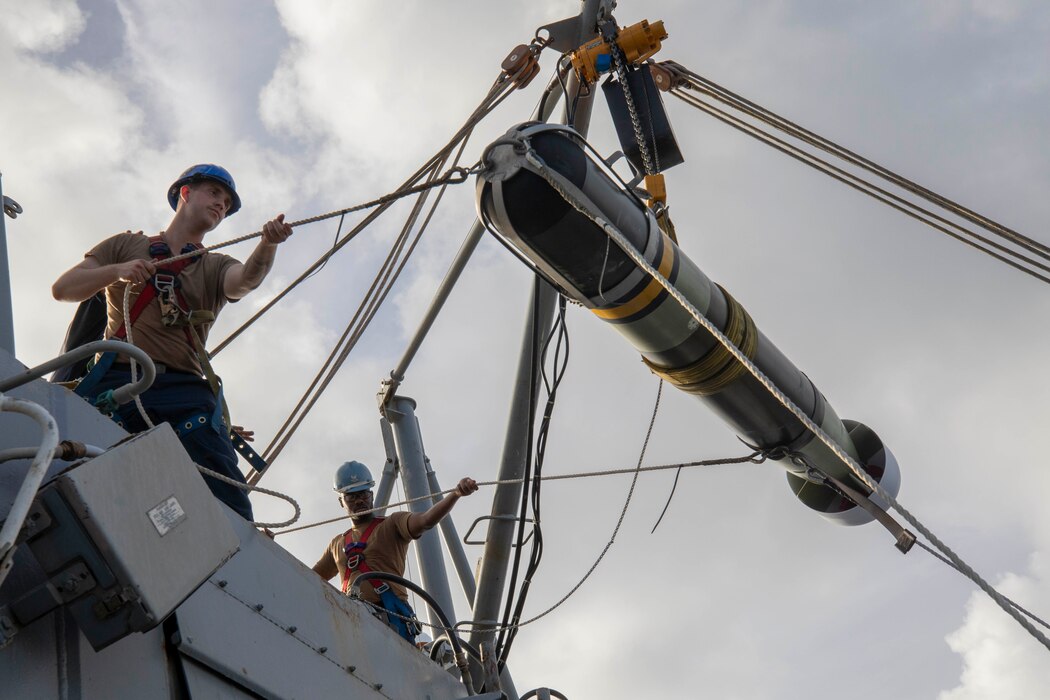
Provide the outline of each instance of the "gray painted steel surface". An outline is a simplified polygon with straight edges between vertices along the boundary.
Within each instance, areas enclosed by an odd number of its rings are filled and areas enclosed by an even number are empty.
[[[463,684],[376,618],[365,604],[345,597],[299,561],[223,505],[213,501],[234,533],[241,550],[194,592],[165,624],[144,633],[133,633],[99,651],[94,650],[63,607],[23,627],[0,653],[0,679],[5,697],[102,699],[182,697],[183,689],[193,698],[265,697],[270,698],[428,698],[438,700],[468,697]],[[108,448],[127,434],[67,389],[38,380],[12,391],[13,395],[40,403],[56,417],[62,437]],[[0,590],[0,607],[46,579],[27,547],[17,551],[15,568]],[[30,445],[40,433],[31,420],[16,414],[0,416],[0,449]],[[8,461],[0,472],[0,519],[5,515],[30,460]],[[26,369],[8,354],[0,350],[0,378]],[[49,469],[49,478],[69,466],[57,460]],[[179,560],[193,565],[191,551]],[[128,570],[143,572],[141,560]],[[120,489],[125,496],[135,489]]]
[[[552,323],[556,294],[546,281],[536,276],[526,318],[499,473],[499,481],[521,479],[524,475],[530,404],[539,387],[541,378],[537,366],[540,360],[539,344],[546,335]],[[473,606],[474,620],[485,624],[472,629],[469,641],[478,648],[483,641],[493,639],[494,633],[486,626],[499,620],[502,597],[507,581],[508,566],[520,501],[521,488],[516,485],[501,484],[496,488],[491,511],[492,518],[486,536],[484,553],[478,575],[477,590]],[[599,15],[611,11],[614,3],[609,0],[583,0],[576,27],[578,31],[575,47],[597,35],[597,22]],[[572,122],[581,133],[586,134],[589,125],[593,92],[578,99]],[[569,105],[579,93],[580,85],[572,74],[565,100]],[[550,100],[547,113],[537,115],[538,119],[546,121],[553,112],[554,101]],[[567,109],[563,121],[570,121]]]
[[[71,509],[128,596],[136,596],[128,621],[135,631],[153,626],[165,617],[238,549],[239,541],[231,529],[218,501],[213,497],[168,424],[163,423],[58,476],[50,489],[56,489]],[[29,544],[39,561],[63,544],[49,542],[46,533]],[[95,638],[96,614],[84,615],[85,633]],[[56,537],[68,537],[69,533],[56,528]],[[102,642],[108,638],[99,630]]]
[[[408,397],[396,396],[387,407],[386,414],[393,430],[407,499],[411,500],[431,495],[427,476],[424,450],[418,422],[415,413],[415,401]],[[432,529],[424,533],[415,543],[415,550],[421,575],[423,588],[430,594],[451,621],[456,617],[442,551],[439,531]],[[411,510],[418,513],[426,511],[432,504],[432,498],[408,504]],[[437,614],[427,606],[426,615],[431,625],[440,625],[440,620]],[[417,610],[417,616],[421,616],[425,611]]]
[[[3,209],[6,205],[3,194],[2,173],[0,173],[0,348],[12,354],[15,353],[13,322],[13,314],[8,253],[6,238],[6,215]]]
[[[440,521],[438,526],[447,550],[458,576],[465,596],[468,601],[473,601],[476,593],[476,581],[462,542],[452,517],[445,517]],[[442,489],[428,459],[426,463],[428,481],[431,493],[436,494],[441,493]]]
[[[180,653],[268,698],[453,698],[468,697],[463,685],[372,614],[370,606],[345,596],[229,510],[230,521],[241,540],[241,551],[177,610]]]

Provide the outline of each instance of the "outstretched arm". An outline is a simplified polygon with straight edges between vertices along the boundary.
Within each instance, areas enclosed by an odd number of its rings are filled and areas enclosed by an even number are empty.
[[[407,522],[409,532],[414,538],[418,538],[426,531],[432,528],[444,517],[449,513],[459,499],[469,495],[478,490],[478,484],[471,478],[467,477],[460,480],[455,489],[441,500],[423,513],[412,513]]]
[[[232,266],[226,273],[223,283],[224,294],[229,299],[240,299],[258,287],[272,268],[276,254],[277,246],[285,241],[292,233],[292,227],[284,222],[284,214],[280,214],[274,219],[266,223],[262,230],[263,236],[253,252],[244,263]]]
[[[52,286],[53,297],[59,301],[82,302],[106,287],[119,281],[134,283],[143,283],[150,279],[157,269],[152,261],[139,259],[102,266],[94,256],[88,256],[80,263],[62,274]]]

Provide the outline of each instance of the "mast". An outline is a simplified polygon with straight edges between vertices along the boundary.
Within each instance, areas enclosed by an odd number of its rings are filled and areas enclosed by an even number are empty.
[[[14,356],[15,346],[11,289],[6,236],[5,216],[10,216],[13,220],[22,210],[17,203],[3,195],[2,177],[0,172],[0,201],[4,210],[0,215],[0,347]]]
[[[531,422],[534,418],[535,397],[539,390],[541,345],[551,326],[557,294],[547,282],[537,276],[534,280],[528,308],[500,468],[499,481],[520,480],[525,473]],[[508,567],[520,504],[521,486],[517,484],[503,484],[496,487],[473,608],[475,625],[469,640],[477,648],[493,640],[498,623],[503,592],[507,582]],[[577,30],[570,51],[598,34],[597,22],[610,14],[614,3],[610,0],[583,0],[580,15],[574,19]],[[592,101],[591,96],[579,96],[581,85],[572,72],[565,98],[566,109],[562,121],[585,135],[589,127]],[[549,115],[539,115],[542,121]],[[575,110],[568,109],[575,103]]]

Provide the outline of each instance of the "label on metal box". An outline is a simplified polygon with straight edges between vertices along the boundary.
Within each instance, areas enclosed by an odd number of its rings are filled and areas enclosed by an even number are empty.
[[[147,512],[154,526],[158,532],[162,537],[180,524],[187,517],[185,512],[178,501],[175,496],[171,496]]]

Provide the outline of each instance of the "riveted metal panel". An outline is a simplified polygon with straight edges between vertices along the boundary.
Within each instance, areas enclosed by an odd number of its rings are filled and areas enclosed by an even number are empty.
[[[249,700],[257,697],[255,694],[235,684],[224,676],[220,675],[204,666],[187,659],[182,659],[181,664],[190,700],[236,700],[240,699]]]
[[[241,539],[241,550],[176,611],[180,632],[179,652],[265,697],[286,699],[336,696],[346,698],[429,698],[433,700],[468,697],[463,684],[373,616],[365,604],[346,598],[291,555],[231,513],[231,522]]]
[[[57,489],[73,514],[52,538],[46,533],[29,545],[42,563],[53,550],[65,550],[64,544],[82,529],[91,540],[90,549],[99,553],[116,579],[117,589],[100,587],[87,595],[88,603],[77,600],[72,604],[84,634],[99,649],[130,632],[150,629],[165,617],[238,549],[239,543],[219,503],[215,500],[169,426],[164,423],[59,476],[50,489]],[[100,604],[113,610],[107,617],[99,612]],[[66,552],[65,557],[78,558],[78,552]],[[60,515],[52,497],[53,516]],[[127,620],[114,628],[113,619]],[[112,601],[118,593],[122,600]]]

